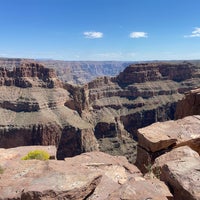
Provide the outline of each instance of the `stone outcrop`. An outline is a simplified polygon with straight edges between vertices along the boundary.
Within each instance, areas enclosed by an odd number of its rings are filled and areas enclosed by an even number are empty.
[[[183,146],[172,150],[172,151],[161,156],[157,158],[154,165],[155,165],[158,170],[158,166],[160,170],[160,179],[164,181],[169,187],[174,195],[174,199],[181,200],[181,199],[194,200],[199,200],[200,198],[200,159],[199,154],[191,149],[187,146]]]
[[[193,115],[195,116],[190,116],[174,121],[158,122],[144,128],[138,129],[138,141],[137,154],[136,165],[141,171],[144,175],[146,173],[145,177],[151,176],[155,176],[166,183],[174,197],[175,200],[199,200],[200,198],[200,153],[200,134],[199,130],[200,126],[200,115]]]
[[[138,130],[138,148],[136,164],[143,172],[147,172],[146,166],[154,162],[155,158],[169,151],[173,148],[175,148],[186,145],[196,151],[200,154],[200,134],[199,130],[200,124],[200,116],[191,116],[175,121],[158,122],[153,124],[149,126]]]
[[[0,184],[0,200],[11,199],[9,200],[16,199],[28,200],[35,199],[49,199],[60,200],[65,199],[76,200],[91,199],[89,200],[116,199],[163,199],[173,199],[173,198],[166,185],[157,179],[146,180],[135,166],[128,163],[125,157],[116,157],[100,152],[93,152],[87,153],[71,158],[66,158],[65,161],[59,161],[55,160],[43,161],[34,160],[26,161],[21,160],[21,152],[18,156],[19,149],[15,148],[10,150],[0,149],[4,154],[0,154],[1,165]],[[9,156],[3,156],[7,150]]]
[[[172,80],[178,82],[186,80],[192,78],[192,76],[195,71],[195,70],[191,64],[185,63],[180,64],[164,63],[145,63],[143,64],[136,64],[133,68],[132,66],[128,67],[123,71],[125,72],[121,72],[117,78],[117,81],[122,85],[129,85],[135,83],[141,83],[149,81],[168,80]]]
[[[186,116],[195,115],[199,115],[200,113],[200,88],[189,91],[189,92],[186,93],[184,99],[180,100],[177,105],[176,113],[175,114],[175,118],[178,119],[182,118]]]
[[[15,86],[23,88],[27,88],[32,87],[34,83],[35,83],[39,84],[37,85],[43,87],[52,88],[56,85],[62,84],[61,83],[57,78],[55,71],[52,69],[45,68],[44,66],[37,63],[31,62],[33,63],[27,62],[22,62],[20,66],[19,67],[15,67],[11,70],[10,70],[6,68],[0,68],[0,86]],[[35,81],[35,79],[39,80],[41,81]]]

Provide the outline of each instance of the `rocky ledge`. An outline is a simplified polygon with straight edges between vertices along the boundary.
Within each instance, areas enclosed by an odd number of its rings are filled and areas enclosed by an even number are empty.
[[[140,169],[145,171],[145,165],[148,165],[148,162],[153,164],[155,158],[171,150],[171,149],[186,145],[200,154],[200,134],[199,130],[200,124],[200,115],[194,116],[189,116],[179,120],[175,121],[158,122],[144,128],[138,129],[138,144],[137,159],[136,164]]]
[[[200,126],[200,115],[190,116],[175,121],[159,122],[138,130],[138,147],[136,164],[140,170],[144,173],[146,173],[150,171],[155,173],[159,178],[167,184],[170,189],[176,200],[199,200],[200,198],[200,134],[199,130]]]
[[[0,149],[1,153],[0,157],[2,173],[0,175],[0,199],[4,200],[8,199],[13,200],[37,200],[51,199],[54,200],[84,200],[100,200],[104,199],[108,200],[119,199],[129,200],[138,199],[149,199],[166,200],[173,199],[172,195],[166,185],[158,179],[145,179],[136,166],[130,164],[125,157],[113,156],[100,152],[85,153],[72,158],[67,158],[63,161],[52,160],[46,161],[31,160],[25,161],[21,160],[21,156],[26,154],[22,154],[22,147],[7,150]],[[40,149],[40,147],[35,146],[36,149]],[[45,148],[49,151],[48,147]]]

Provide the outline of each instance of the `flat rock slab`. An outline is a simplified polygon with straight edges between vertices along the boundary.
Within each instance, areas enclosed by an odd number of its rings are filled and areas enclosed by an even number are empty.
[[[167,200],[171,199],[172,200],[173,198],[172,194],[169,191],[166,185],[162,182],[157,179],[145,180],[140,180],[136,181],[132,179],[131,179],[118,190],[113,193],[109,196],[108,200]]]
[[[139,129],[138,132],[138,144],[142,147],[148,151],[153,152],[159,151],[167,148],[174,145],[175,146],[180,146],[187,145],[194,149],[200,153],[200,116],[196,115],[197,116],[191,116],[175,121],[158,122],[144,128]]]
[[[156,167],[160,167],[161,172],[160,176],[162,180],[170,186],[171,190],[173,193],[175,200],[200,200],[200,158],[198,154],[194,151],[188,147],[180,147],[176,149],[175,149],[170,152],[163,155],[156,159],[155,164]]]
[[[18,160],[25,156],[26,155],[31,151],[38,150],[42,150],[48,152],[50,156],[50,158],[55,159],[56,155],[56,147],[54,146],[23,146],[19,147],[13,148],[8,149],[0,148],[0,159],[1,165],[4,162],[8,162],[10,160]]]
[[[171,195],[169,191],[162,181],[158,181],[151,183],[143,178],[142,175],[136,166],[130,164],[125,157],[117,156],[113,156],[100,152],[90,152],[71,158],[67,158],[63,161],[53,160],[44,161],[34,160],[21,160],[21,157],[16,157],[13,159],[9,159],[4,156],[5,159],[1,158],[3,164],[1,167],[3,170],[0,175],[0,200],[14,199],[16,200],[20,199],[25,200],[48,200],[46,199],[54,200],[84,200],[82,199],[94,200],[111,199],[111,194],[114,194],[118,191],[124,191],[124,188],[129,187],[129,182],[136,186],[135,195],[143,194],[143,196],[147,196],[155,190],[155,188],[159,188],[159,192],[154,195],[161,199],[166,199],[166,196]],[[116,199],[120,199],[122,194],[120,194]],[[145,189],[144,191],[142,185],[146,185]]]

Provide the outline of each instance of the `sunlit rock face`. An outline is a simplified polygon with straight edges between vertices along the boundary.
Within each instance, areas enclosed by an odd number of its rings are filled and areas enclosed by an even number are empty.
[[[43,64],[28,60],[9,60],[1,63],[0,72],[0,113],[2,117],[0,119],[0,146],[6,148],[24,145],[56,145],[58,149],[57,156],[61,159],[67,156],[73,156],[87,151],[100,150],[115,155],[125,155],[131,162],[135,162],[137,139],[137,129],[147,126],[158,121],[165,121],[174,118],[177,101],[182,99],[184,92],[199,86],[200,69],[198,65],[184,62],[182,63],[153,63],[133,64],[129,66],[116,77],[100,77],[84,85],[72,85],[68,83],[64,83],[58,79],[56,72],[52,69],[46,68]]]

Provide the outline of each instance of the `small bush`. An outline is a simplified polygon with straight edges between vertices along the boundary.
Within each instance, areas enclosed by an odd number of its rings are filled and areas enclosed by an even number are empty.
[[[29,160],[33,159],[40,160],[49,160],[50,156],[48,152],[41,150],[33,150],[35,151],[30,151],[27,155],[22,158],[22,160]]]
[[[4,170],[1,165],[0,167],[0,174],[3,174]]]

